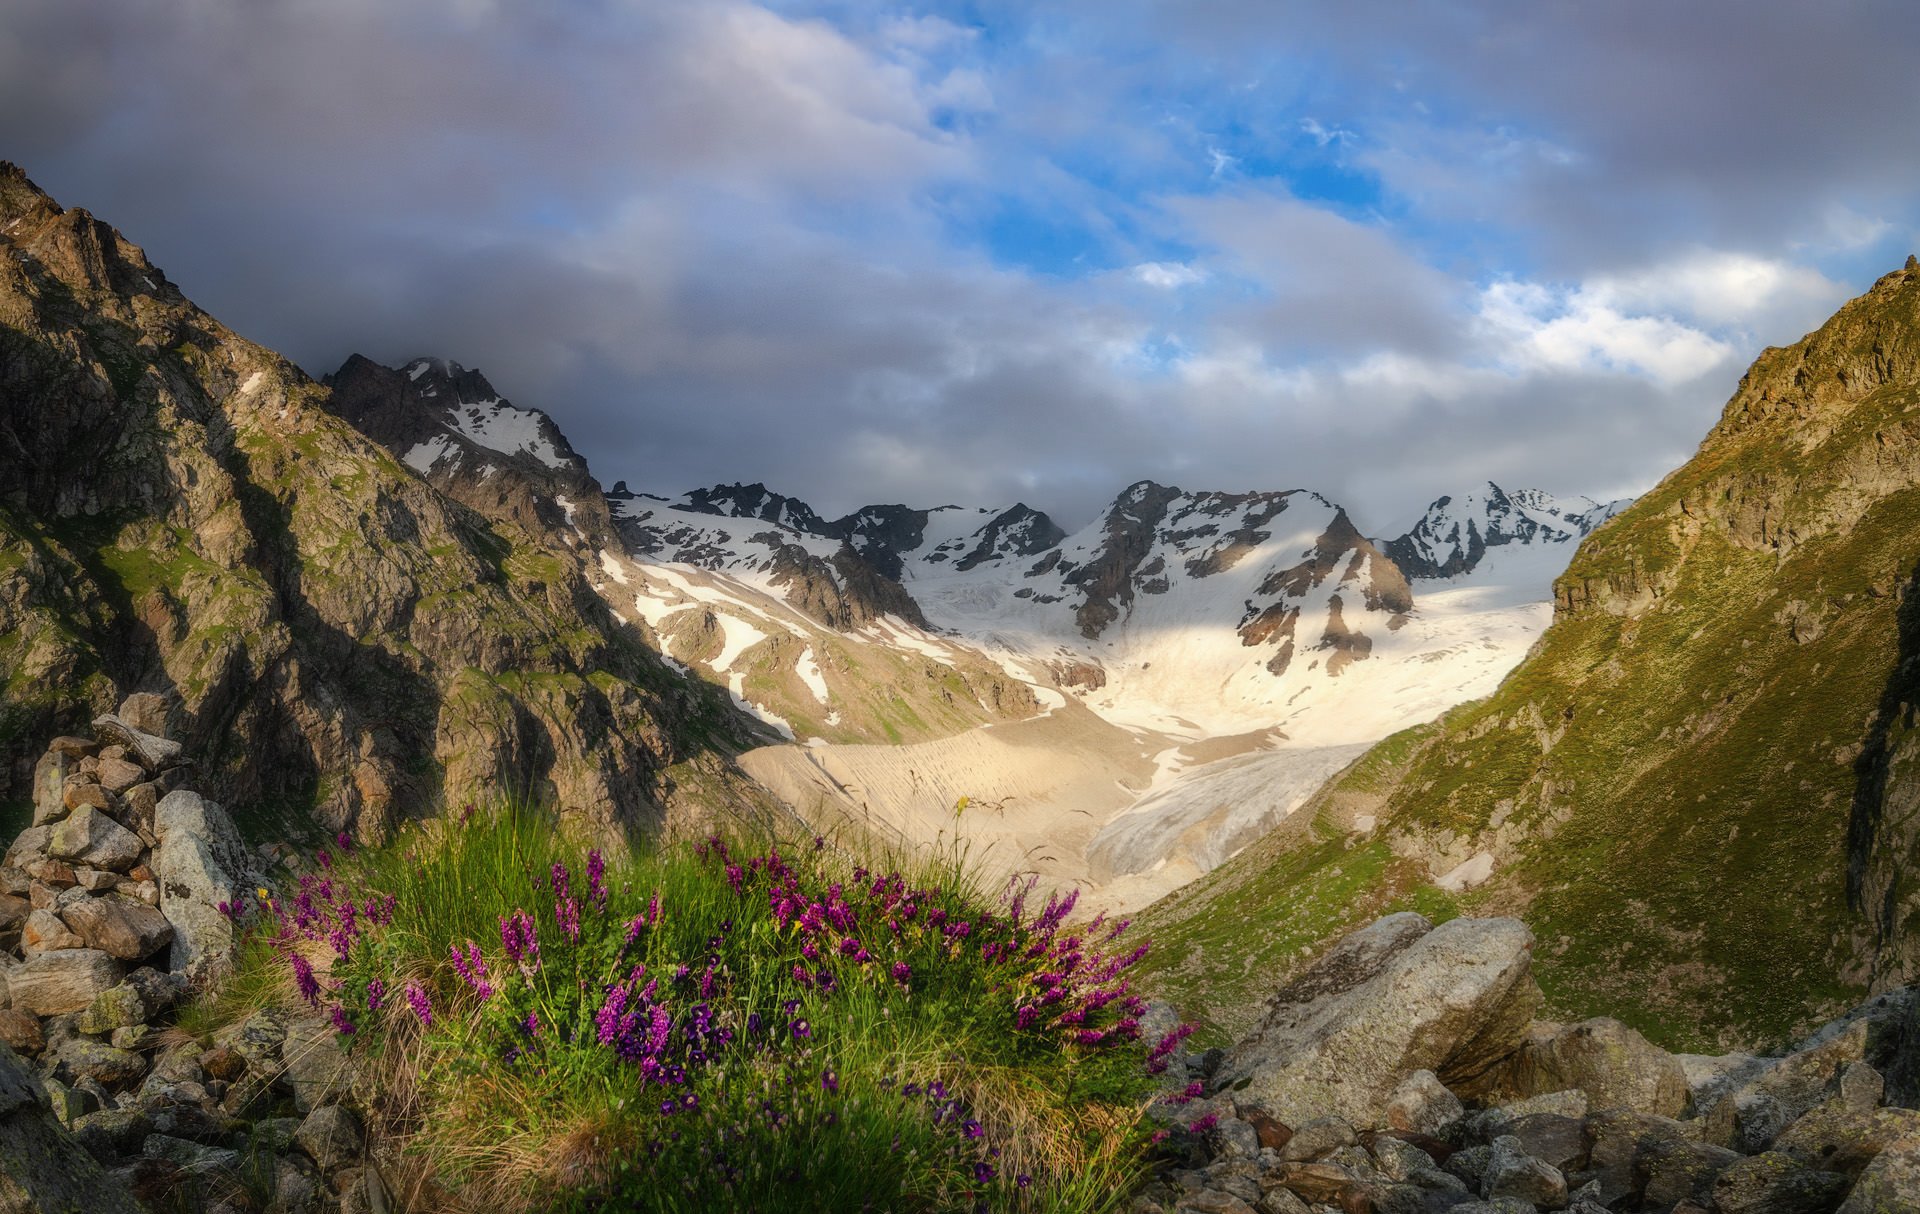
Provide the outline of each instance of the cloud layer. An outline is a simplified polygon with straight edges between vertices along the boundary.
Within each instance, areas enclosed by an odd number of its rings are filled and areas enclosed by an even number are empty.
[[[1101,3],[889,10],[829,3],[445,0],[144,4],[136,0],[19,0],[0,21],[0,148],[58,197],[114,221],[224,320],[323,374],[355,350],[392,363],[429,352],[481,367],[511,397],[551,410],[601,474],[666,491],[731,479],[765,480],[834,512],[870,501],[1029,501],[1075,522],[1142,475],[1202,488],[1312,487],[1349,502],[1375,530],[1403,524],[1429,498],[1486,479],[1604,495],[1642,490],[1689,453],[1759,345],[1791,341],[1908,252],[1920,214],[1920,96],[1906,82],[1920,34],[1900,5],[1384,5]]]

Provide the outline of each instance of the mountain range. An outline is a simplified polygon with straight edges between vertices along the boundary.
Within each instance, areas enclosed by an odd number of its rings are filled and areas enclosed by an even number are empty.
[[[1920,266],[1891,273],[1798,344],[1761,354],[1694,457],[1638,501],[1601,503],[1488,484],[1442,498],[1397,534],[1310,490],[1202,491],[1139,481],[1072,531],[1027,505],[870,505],[835,518],[758,483],[675,489],[658,470],[625,470],[609,491],[546,411],[504,400],[479,372],[429,357],[391,368],[357,355],[320,381],[197,309],[135,245],[84,211],[61,208],[9,164],[0,181],[0,806],[20,807],[45,742],[138,691],[159,692],[208,792],[235,805],[255,838],[319,827],[377,841],[406,819],[475,797],[543,799],[600,836],[752,829],[866,832],[894,845],[963,844],[986,874],[1026,872],[1142,914],[1161,939],[1150,982],[1221,1028],[1244,1028],[1262,988],[1346,929],[1386,910],[1521,914],[1534,929],[1549,1011],[1572,1018],[1605,1008],[1671,1045],[1776,1043],[1861,995],[1913,978],[1919,670]]]
[[[1340,506],[1313,491],[1195,492],[1139,481],[1075,533],[1024,503],[993,507],[869,505],[830,520],[806,502],[759,484],[722,484],[671,495],[600,486],[547,412],[508,401],[478,372],[431,357],[388,369],[356,355],[326,379],[335,410],[446,494],[503,523],[534,531],[580,558],[611,611],[672,662],[727,689],[734,704],[766,727],[771,745],[742,756],[743,767],[801,817],[876,826],[898,842],[920,843],[956,828],[951,808],[963,799],[1000,808],[965,832],[1010,870],[1029,864],[1056,880],[1098,885],[1118,904],[1135,904],[1211,868],[1283,816],[1369,743],[1492,688],[1547,624],[1549,583],[1577,542],[1624,506],[1486,486],[1439,500],[1401,536],[1369,540]]]

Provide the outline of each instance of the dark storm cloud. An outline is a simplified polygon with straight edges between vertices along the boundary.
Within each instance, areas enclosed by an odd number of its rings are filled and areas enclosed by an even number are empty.
[[[1429,497],[1486,479],[1602,494],[1644,488],[1697,442],[1756,344],[1790,340],[1899,253],[1914,224],[1920,104],[1908,83],[1920,28],[1899,6],[1245,4],[1011,7],[970,28],[936,15],[722,3],[591,3],[17,0],[0,13],[0,148],[67,204],[87,206],[127,231],[205,307],[321,374],[357,350],[391,363],[429,352],[481,367],[508,396],[551,410],[602,476],[669,491],[722,479],[763,479],[835,513],[868,500],[1030,502],[1077,520],[1141,475],[1206,488],[1309,486],[1350,501],[1377,530],[1403,521]],[[1263,165],[1265,144],[1318,160]]]

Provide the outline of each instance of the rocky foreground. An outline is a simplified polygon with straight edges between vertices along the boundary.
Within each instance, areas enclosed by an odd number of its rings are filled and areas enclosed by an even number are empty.
[[[1888,992],[1832,1023],[1782,1057],[1669,1055],[1617,1020],[1543,1024],[1530,931],[1516,919],[1458,919],[1439,925],[1403,912],[1351,934],[1274,993],[1257,1028],[1229,1049],[1167,1056],[1167,1087],[1148,1112],[1163,1125],[1167,1165],[1131,1203],[1132,1214],[1527,1214],[1534,1211],[1707,1214],[1867,1214],[1920,1207],[1920,987]],[[433,1207],[409,1163],[377,1131],[392,1097],[370,1089],[324,1017],[268,1006],[234,1007],[190,1025],[179,1016],[188,1001],[220,989],[263,871],[294,864],[285,847],[246,848],[224,810],[187,789],[178,746],[148,729],[165,715],[138,696],[95,722],[94,738],[57,738],[37,766],[34,822],[7,849],[0,882],[0,1211],[363,1211]],[[1142,1028],[1155,1038],[1176,1025],[1163,1004]]]
[[[197,1040],[173,1025],[181,1006],[216,987],[230,970],[241,924],[254,910],[261,870],[292,862],[287,848],[248,849],[224,809],[181,786],[188,775],[178,742],[159,736],[166,709],[159,697],[138,695],[94,723],[96,736],[57,738],[36,766],[33,824],[15,838],[0,864],[0,1213],[87,1210],[92,1214],[160,1208],[292,1211],[387,1208],[378,1177],[359,1167],[364,1138],[360,1117],[344,1103],[353,1071],[330,1026],[322,1018],[262,1009]]]
[[[1856,1214],[1920,1210],[1920,1112],[1912,1108],[1920,1059],[1920,989],[1886,993],[1822,1029],[1784,1057],[1672,1055],[1611,1018],[1557,1026],[1532,1019],[1543,999],[1531,973],[1533,937],[1517,919],[1457,919],[1436,927],[1417,913],[1391,915],[1347,937],[1272,996],[1260,1027],[1228,1050],[1177,1057],[1155,1116],[1193,1129],[1172,1138],[1186,1154],[1131,1204],[1134,1214],[1294,1214],[1335,1210],[1351,1214],[1506,1214],[1658,1211],[1679,1214]]]

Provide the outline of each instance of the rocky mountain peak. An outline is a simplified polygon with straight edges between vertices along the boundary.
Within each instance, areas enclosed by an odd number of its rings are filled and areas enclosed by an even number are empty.
[[[1626,506],[1628,501],[1597,503],[1585,497],[1561,498],[1537,489],[1506,490],[1489,480],[1481,487],[1463,493],[1438,497],[1408,532],[1379,545],[1408,576],[1418,579],[1449,578],[1471,572],[1491,550],[1505,547],[1576,542]]]

